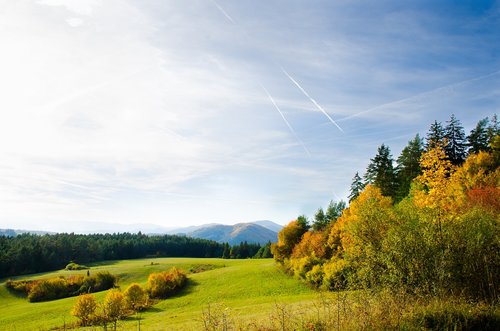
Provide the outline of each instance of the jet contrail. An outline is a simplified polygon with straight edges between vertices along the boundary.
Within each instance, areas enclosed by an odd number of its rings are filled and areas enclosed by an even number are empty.
[[[214,3],[214,4],[219,10],[232,24],[236,24],[235,22],[229,14],[214,0],[211,1]]]
[[[344,131],[328,114],[312,97],[308,94],[294,78],[290,76],[286,70],[282,67],[281,68],[281,69],[286,76],[299,88],[306,97],[310,99],[310,100],[336,127],[342,132],[344,132]]]
[[[261,85],[261,87],[265,92],[273,105],[280,115],[292,134],[293,134],[296,139],[301,145],[309,156],[311,156],[311,154],[304,143],[303,142],[298,136],[295,131],[286,118],[281,110],[278,106],[274,99],[263,85]]]
[[[479,80],[493,76],[500,73],[500,70],[488,74],[461,81],[447,85],[436,88],[435,89],[420,93],[399,100],[393,101],[380,105],[376,106],[360,112],[347,116],[339,120],[340,122],[348,120],[359,116],[372,111],[390,106],[395,105],[416,99],[421,98],[425,96],[436,92],[449,90],[452,91],[455,87],[471,82]]]

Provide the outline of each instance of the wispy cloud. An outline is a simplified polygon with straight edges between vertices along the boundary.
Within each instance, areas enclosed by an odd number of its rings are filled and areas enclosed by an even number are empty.
[[[362,171],[380,143],[390,140],[394,155],[407,143],[408,136],[425,130],[433,119],[443,120],[453,112],[468,126],[499,108],[499,75],[498,15],[483,11],[430,2],[396,6],[391,2],[340,1],[315,3],[268,1],[260,3],[242,2],[205,1],[168,1],[152,2],[80,0],[44,0],[32,2],[5,2],[0,5],[2,51],[0,55],[0,154],[2,161],[0,168],[0,227],[28,224],[92,220],[128,223],[151,222],[162,224],[181,219],[191,223],[265,218],[285,222],[300,214],[314,212],[321,204],[346,195],[354,171]],[[283,122],[279,121],[270,106],[275,108]],[[266,87],[261,90],[255,88],[257,82]]]

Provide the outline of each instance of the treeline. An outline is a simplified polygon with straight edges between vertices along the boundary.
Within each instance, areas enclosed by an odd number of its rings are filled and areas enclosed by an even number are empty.
[[[452,295],[496,302],[500,293],[500,213],[500,130],[496,116],[479,121],[467,137],[459,121],[453,115],[444,127],[439,121],[432,124],[424,142],[418,135],[403,149],[394,166],[389,147],[382,145],[368,166],[363,178],[356,172],[351,188],[348,208],[344,202],[331,202],[325,213],[320,207],[311,223],[304,215],[288,224],[278,235],[278,243],[272,246],[274,257],[291,273],[315,286],[331,289],[360,288],[380,288],[420,295]]]
[[[224,248],[222,258],[229,259],[235,259],[258,258],[272,258],[271,247],[271,241],[262,246],[258,243],[248,243],[246,240],[238,245],[231,246],[227,243],[224,244]]]
[[[271,258],[270,241],[265,245],[243,242],[238,245],[231,245],[208,240],[174,235],[151,236],[142,234],[121,233],[117,234],[93,234],[87,235],[70,233],[37,235],[26,233],[11,237],[0,236],[0,278],[11,276],[55,270],[63,268],[71,261],[76,261],[80,263],[88,263],[107,260],[114,260],[150,257],[188,257],[241,259],[252,258]]]
[[[131,259],[149,257],[222,257],[225,245],[214,241],[174,235],[150,236],[139,233],[135,234],[128,233],[112,234],[92,234],[88,235],[63,233],[46,235],[23,234],[12,237],[0,236],[0,278],[15,275],[34,273],[64,268],[71,260],[80,263],[88,263],[106,260]]]

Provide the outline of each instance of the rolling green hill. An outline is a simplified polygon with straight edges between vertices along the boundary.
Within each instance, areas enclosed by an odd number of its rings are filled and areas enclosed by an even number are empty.
[[[152,271],[168,270],[173,265],[186,271],[203,269],[207,266],[214,269],[190,274],[189,285],[174,297],[160,302],[141,315],[141,330],[199,330],[202,326],[202,312],[210,305],[220,305],[231,307],[231,315],[241,321],[264,320],[269,317],[269,313],[277,303],[295,303],[312,300],[317,296],[316,292],[281,272],[270,259],[258,260],[234,260],[179,258],[159,258],[105,262],[91,265],[90,273],[105,269],[120,277],[120,287],[124,290],[129,283],[136,282],[145,284],[148,276]],[[70,326],[77,320],[69,314],[76,300],[75,297],[50,302],[30,303],[24,298],[17,297],[6,289],[4,279],[0,284],[0,330],[38,330],[63,329],[64,325]],[[29,279],[82,273],[87,271],[59,271],[55,272],[21,277],[17,279],[29,278]],[[119,330],[137,330],[137,322],[133,316],[119,323]],[[96,293],[97,300],[102,300],[106,292]]]

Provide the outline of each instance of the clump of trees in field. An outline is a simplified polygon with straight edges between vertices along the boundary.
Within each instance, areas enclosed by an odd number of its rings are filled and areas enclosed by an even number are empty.
[[[163,299],[171,295],[180,289],[186,284],[187,278],[186,274],[177,268],[173,267],[169,272],[163,272],[153,273],[149,275],[146,289],[149,297],[154,298]]]
[[[117,282],[117,277],[106,271],[102,271],[92,275],[85,276],[79,275],[66,277],[62,276],[44,279],[30,280],[23,280],[17,281],[9,280],[5,283],[7,288],[16,292],[26,295],[30,302],[34,302],[49,301],[78,295],[84,293],[89,293],[103,291],[115,287]]]
[[[144,289],[139,283],[132,283],[122,292],[117,289],[113,289],[107,293],[102,303],[98,303],[95,297],[91,294],[86,294],[80,295],[71,312],[71,314],[77,318],[80,326],[102,325],[105,329],[110,322],[116,331],[117,322],[121,319],[141,311],[147,308],[152,304],[154,299],[164,299],[176,292],[186,285],[187,281],[186,273],[174,267],[168,271],[153,273],[149,275],[146,287]]]
[[[381,145],[363,177],[356,173],[353,179],[348,208],[342,203],[331,203],[326,212],[318,210],[311,225],[305,215],[289,223],[279,234],[278,243],[272,246],[274,256],[289,272],[315,286],[331,289],[362,288],[380,288],[420,295],[465,296],[472,299],[492,301],[498,300],[500,281],[500,216],[500,129],[496,117],[482,119],[467,137],[460,123],[453,115],[445,126],[438,122],[433,123],[424,142],[418,135],[410,141],[397,159],[395,167],[388,145]]]

